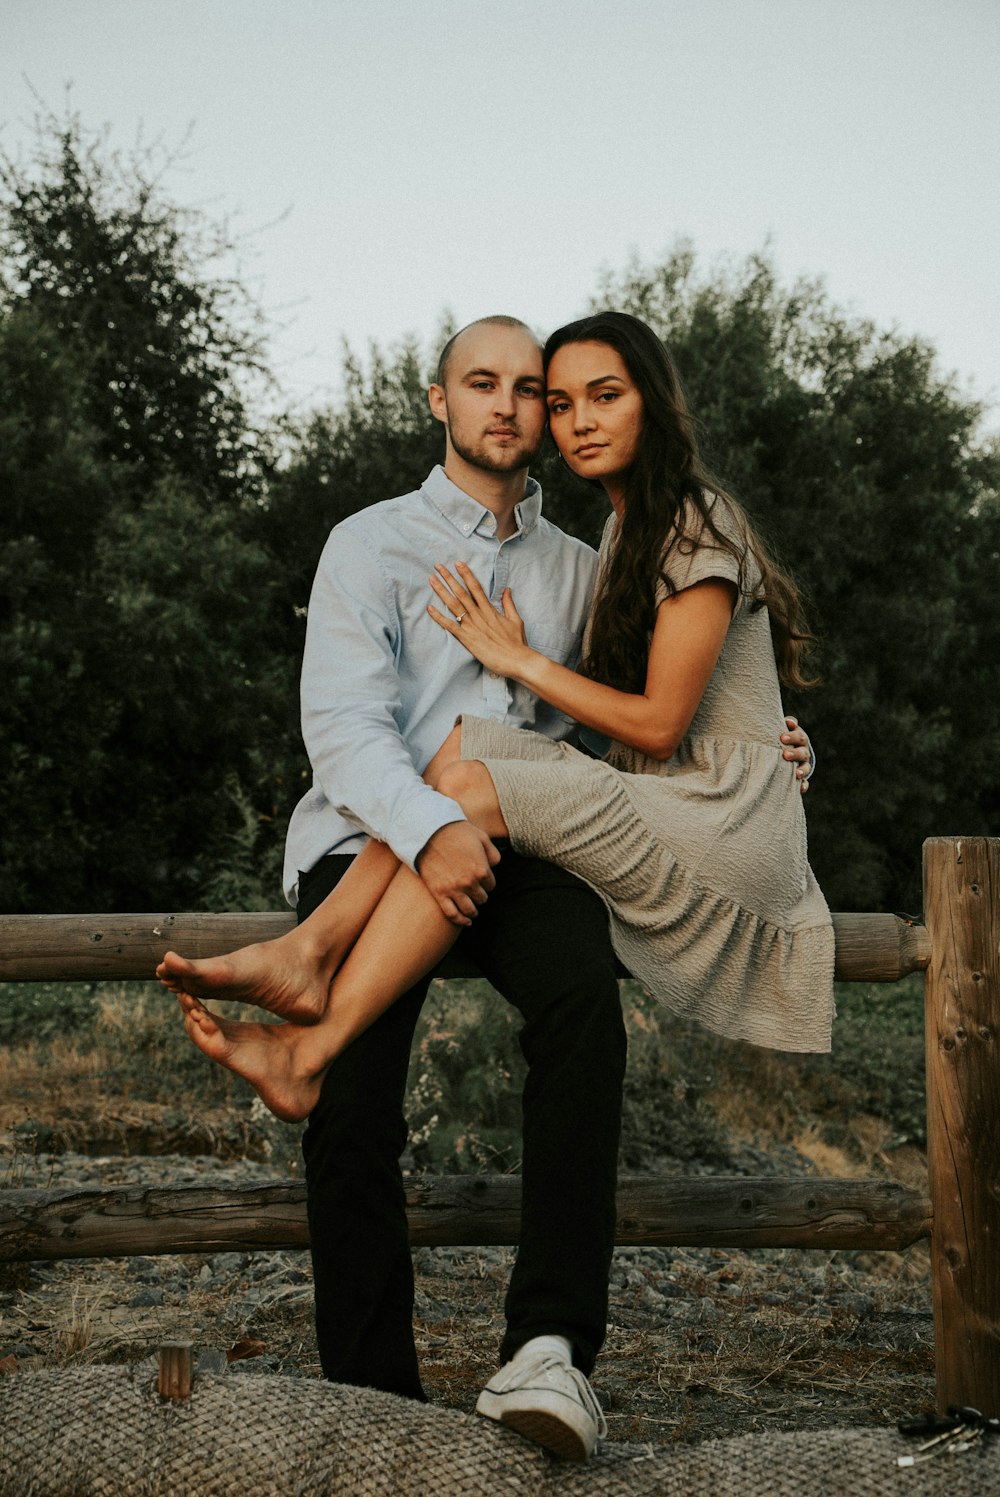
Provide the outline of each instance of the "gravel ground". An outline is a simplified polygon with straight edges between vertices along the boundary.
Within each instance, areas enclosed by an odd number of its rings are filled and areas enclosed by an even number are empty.
[[[818,1251],[620,1248],[613,1264],[608,1339],[593,1379],[614,1439],[670,1443],[754,1432],[889,1424],[934,1404],[932,1320],[927,1250],[921,1244],[906,1255]],[[91,1260],[0,1267],[0,1371],[140,1359],[163,1340],[192,1340],[203,1368],[320,1376],[312,1325],[311,1271],[307,1252],[283,1251]],[[427,1392],[437,1402],[468,1411],[494,1365],[503,1324],[502,1303],[512,1257],[507,1249],[416,1248],[416,1332]],[[267,1163],[170,1156],[155,1159],[40,1154],[19,1166],[18,1184],[30,1186],[157,1183],[222,1185],[283,1177]]]

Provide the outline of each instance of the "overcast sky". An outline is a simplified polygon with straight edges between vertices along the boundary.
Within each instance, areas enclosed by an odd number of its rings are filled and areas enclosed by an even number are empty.
[[[499,6],[460,0],[0,0],[0,146],[15,156],[30,140],[34,90],[59,112],[67,83],[86,126],[109,124],[118,144],[159,136],[175,146],[194,127],[186,159],[166,181],[171,198],[255,229],[246,276],[278,323],[274,366],[289,398],[306,407],[336,395],[342,337],[358,349],[411,332],[432,340],[445,307],[461,323],[494,310],[512,311],[543,331],[581,312],[602,267],[623,268],[632,252],[655,262],[681,237],[691,239],[706,270],[725,254],[740,259],[769,242],[782,276],[821,275],[839,305],[934,342],[942,369],[993,406],[989,426],[1000,428],[1000,3],[989,0],[514,0]]]

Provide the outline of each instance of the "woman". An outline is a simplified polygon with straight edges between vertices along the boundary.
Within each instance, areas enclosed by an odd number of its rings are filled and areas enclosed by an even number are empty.
[[[516,850],[557,861],[595,887],[608,907],[613,941],[626,966],[671,1007],[727,1035],[790,1050],[828,1049],[832,1001],[833,937],[829,914],[807,864],[801,800],[774,741],[781,713],[775,653],[786,680],[803,685],[799,658],[806,639],[794,586],[770,562],[740,508],[704,474],[675,372],[658,338],[636,318],[605,312],[553,334],[545,348],[550,429],[561,454],[576,474],[600,481],[612,502],[581,675],[529,650],[514,601],[507,593],[499,615],[468,570],[440,568],[432,584],[444,611],[430,606],[431,617],[489,668],[517,680],[583,725],[588,746],[612,744],[606,760],[487,720],[466,718],[429,766],[426,777],[491,838],[510,838]],[[188,993],[180,992],[189,1034],[206,1053],[249,1078],[272,1111],[292,1120],[312,1110],[329,1061],[447,951],[458,933],[414,874],[398,865],[388,848],[372,843],[321,908],[284,941],[282,979],[259,989],[257,948],[238,955],[226,996],[247,997],[296,1022],[267,1026],[218,1020]],[[169,958],[160,975],[178,992],[195,972],[192,965]]]

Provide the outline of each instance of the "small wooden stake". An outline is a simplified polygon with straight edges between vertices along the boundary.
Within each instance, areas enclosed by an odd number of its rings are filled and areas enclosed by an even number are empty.
[[[193,1344],[189,1342],[165,1343],[158,1348],[158,1392],[161,1397],[175,1399],[187,1399],[191,1393],[193,1378]]]

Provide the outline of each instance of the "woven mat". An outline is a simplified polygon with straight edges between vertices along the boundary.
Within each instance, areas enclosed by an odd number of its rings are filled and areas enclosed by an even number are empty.
[[[851,1430],[750,1436],[676,1447],[607,1443],[587,1465],[564,1464],[487,1420],[386,1395],[309,1380],[232,1374],[198,1376],[190,1399],[176,1404],[160,1400],[148,1365],[137,1368],[97,1367],[11,1375],[0,1380],[0,1494],[4,1497],[328,1497],[512,1497],[516,1494],[611,1497],[890,1497],[995,1497],[1000,1490],[1000,1441],[900,1471],[894,1459],[914,1448],[893,1430]]]

